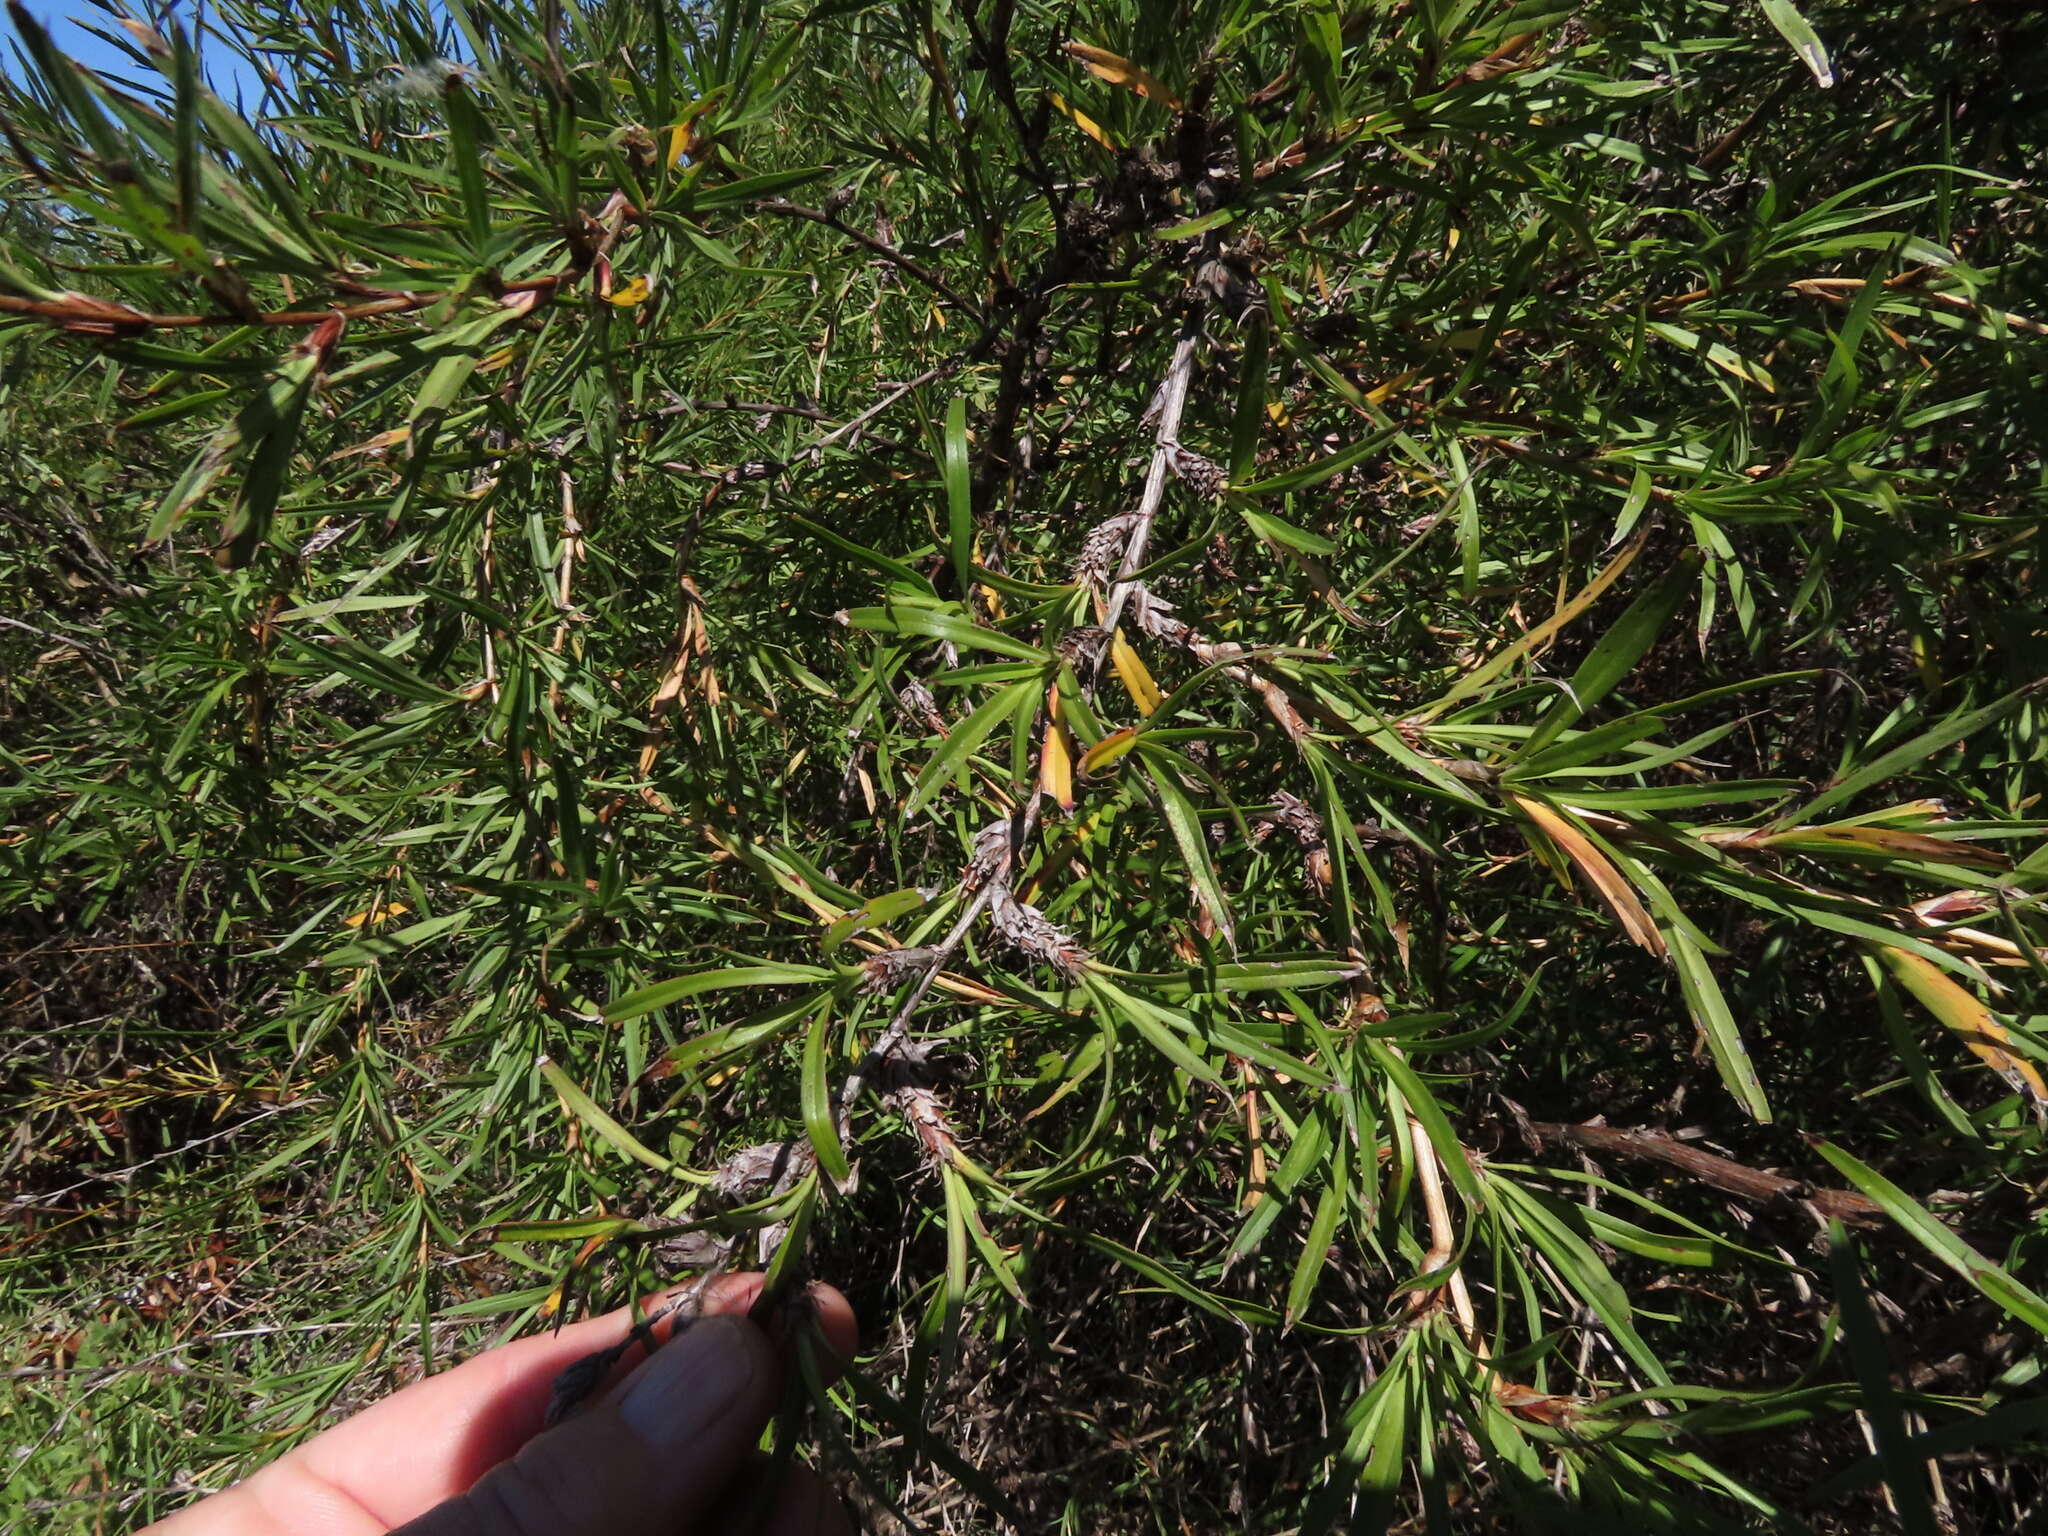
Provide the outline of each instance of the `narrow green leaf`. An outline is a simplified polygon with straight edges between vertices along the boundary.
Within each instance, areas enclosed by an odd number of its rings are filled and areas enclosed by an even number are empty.
[[[2048,1335],[2048,1301],[2018,1280],[2008,1270],[1973,1249],[1903,1190],[1846,1151],[1823,1139],[1813,1140],[1814,1148],[1860,1191],[1879,1205],[1902,1229],[1932,1255],[1980,1291],[1989,1300],[2037,1331]]]
[[[1835,81],[1827,50],[1814,30],[1792,0],[1758,0],[1762,11],[1773,26],[1785,39],[1822,88],[1831,87]]]
[[[1235,928],[1230,906],[1210,858],[1206,835],[1191,800],[1177,782],[1170,764],[1161,764],[1142,740],[1140,750],[1167,824],[1195,888],[1227,944],[1235,948]]]
[[[1814,822],[1824,813],[1875,786],[1910,771],[1934,755],[2002,719],[2048,687],[2048,681],[2035,680],[1978,709],[1955,712],[1930,729],[1843,776],[1807,805],[1783,812],[1774,824],[1780,826]]]
[[[479,261],[485,260],[494,214],[482,164],[482,122],[460,71],[450,70],[443,84],[442,98],[450,132],[449,150],[455,177],[460,187],[473,249]]]
[[[1222,1077],[1186,1042],[1172,1017],[1139,997],[1123,990],[1099,975],[1085,972],[1081,978],[1083,987],[1106,1012],[1131,1024],[1145,1040],[1182,1071],[1213,1086],[1222,1086]]]
[[[968,454],[965,397],[956,395],[949,404],[944,431],[944,453],[942,471],[948,506],[949,550],[960,602],[970,603],[973,589],[973,520],[972,485]]]
[[[1847,1339],[1851,1361],[1862,1392],[1862,1406],[1904,1536],[1935,1536],[1939,1530],[1928,1493],[1926,1462],[1915,1463],[1906,1456],[1907,1432],[1898,1397],[1892,1387],[1892,1369],[1888,1347],[1864,1288],[1856,1243],[1839,1221],[1828,1222],[1829,1259],[1837,1305]]]
[[[1255,470],[1258,450],[1266,425],[1267,372],[1270,341],[1270,317],[1263,305],[1253,310],[1247,321],[1247,331],[1239,365],[1238,389],[1232,423],[1230,477],[1233,482],[1241,482]]]
[[[1774,1118],[1742,1036],[1724,996],[1697,942],[1681,925],[1667,923],[1664,933],[1690,1014],[1706,1040],[1723,1081],[1738,1102],[1757,1122],[1768,1123]]]
[[[819,1007],[813,1015],[805,1038],[800,1087],[800,1111],[819,1166],[836,1187],[846,1184],[850,1173],[838,1130],[836,1098],[828,1078],[828,1049],[832,1032],[831,1008]]]
[[[973,649],[987,650],[1023,659],[1043,662],[1051,660],[1048,652],[993,629],[986,628],[957,613],[899,605],[882,608],[858,608],[848,611],[847,619],[854,627],[892,634],[919,635]]]
[[[1041,690],[1038,682],[1034,680],[1012,684],[991,694],[963,721],[954,726],[921,771],[911,793],[905,801],[902,814],[906,820],[925,807],[940,790],[953,781],[954,776],[1000,725],[1017,719],[1035,707]]]
[[[673,1163],[642,1144],[596,1104],[556,1063],[543,1056],[536,1064],[541,1075],[557,1093],[566,1109],[600,1138],[626,1156],[659,1172],[670,1173],[674,1171]]]
[[[766,962],[694,972],[632,991],[614,1001],[603,1010],[606,1023],[616,1024],[704,993],[736,988],[813,983],[830,979],[833,973],[818,967]]]
[[[1655,642],[1696,582],[1700,559],[1697,550],[1689,550],[1638,597],[1594,647],[1574,673],[1566,693],[1560,696],[1539,720],[1517,756],[1519,761],[1540,753],[1623,681]]]
[[[1237,510],[1254,533],[1278,546],[1313,555],[1329,556],[1337,553],[1338,546],[1329,540],[1293,525],[1279,518],[1239,503]]]
[[[1307,1310],[1327,1261],[1329,1248],[1350,1197],[1349,1144],[1339,1137],[1325,1171],[1325,1182],[1290,1280],[1283,1317],[1283,1326],[1289,1326]]]
[[[826,526],[797,513],[788,513],[787,518],[790,524],[819,539],[856,561],[928,595],[936,597],[937,593],[929,578],[903,562],[862,545]]]
[[[1476,1212],[1484,1204],[1481,1187],[1462,1144],[1435,1097],[1400,1054],[1375,1037],[1360,1035],[1358,1041],[1399,1090],[1408,1110],[1422,1126],[1453,1185]]]

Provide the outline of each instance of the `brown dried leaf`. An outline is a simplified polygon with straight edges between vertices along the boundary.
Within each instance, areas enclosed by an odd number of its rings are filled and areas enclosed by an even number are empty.
[[[1507,797],[1578,867],[1621,923],[1632,941],[1662,959],[1667,952],[1664,940],[1636,893],[1610,860],[1562,813],[1539,801],[1512,794]]]

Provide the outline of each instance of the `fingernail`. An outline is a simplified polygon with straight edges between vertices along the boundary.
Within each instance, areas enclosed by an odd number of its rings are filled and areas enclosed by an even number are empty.
[[[757,1367],[755,1354],[743,1332],[750,1325],[727,1315],[702,1319],[658,1350],[629,1380],[619,1401],[619,1413],[626,1426],[650,1443],[671,1444],[686,1440],[722,1417],[752,1384]]]

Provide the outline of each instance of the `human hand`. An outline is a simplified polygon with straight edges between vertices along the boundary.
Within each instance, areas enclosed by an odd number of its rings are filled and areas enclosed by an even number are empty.
[[[229,1488],[149,1528],[144,1536],[383,1536],[402,1527],[408,1536],[674,1536],[733,1529],[742,1514],[760,1508],[762,1536],[818,1536],[851,1531],[843,1507],[825,1484],[802,1466],[789,1466],[771,1490],[769,1460],[755,1452],[760,1435],[781,1401],[786,1364],[765,1333],[745,1316],[765,1278],[755,1274],[726,1277],[705,1290],[699,1320],[650,1355],[629,1348],[601,1396],[554,1428],[542,1430],[553,1382],[562,1369],[625,1338],[632,1320],[625,1311],[503,1346],[402,1390]],[[850,1307],[838,1290],[818,1285],[811,1296],[822,1339],[820,1366],[831,1373],[852,1356],[857,1332]],[[657,1340],[669,1337],[666,1319],[652,1326]]]

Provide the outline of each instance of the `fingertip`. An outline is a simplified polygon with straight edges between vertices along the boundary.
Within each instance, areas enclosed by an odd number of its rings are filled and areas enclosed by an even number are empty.
[[[704,1287],[700,1302],[703,1315],[714,1315],[736,1313],[743,1314],[750,1310],[766,1282],[766,1276],[762,1271],[719,1275]]]
[[[854,1359],[858,1346],[858,1322],[850,1302],[835,1286],[822,1282],[814,1282],[809,1290],[818,1332],[824,1346],[820,1353],[819,1365],[827,1380],[835,1380]]]
[[[808,1288],[808,1298],[823,1346],[819,1362],[828,1380],[836,1379],[858,1352],[858,1323],[852,1306],[843,1293],[829,1283],[813,1282]],[[759,1272],[722,1275],[705,1287],[701,1302],[702,1315],[746,1314],[754,1307],[765,1285],[767,1276]],[[780,1329],[770,1330],[780,1336]]]

